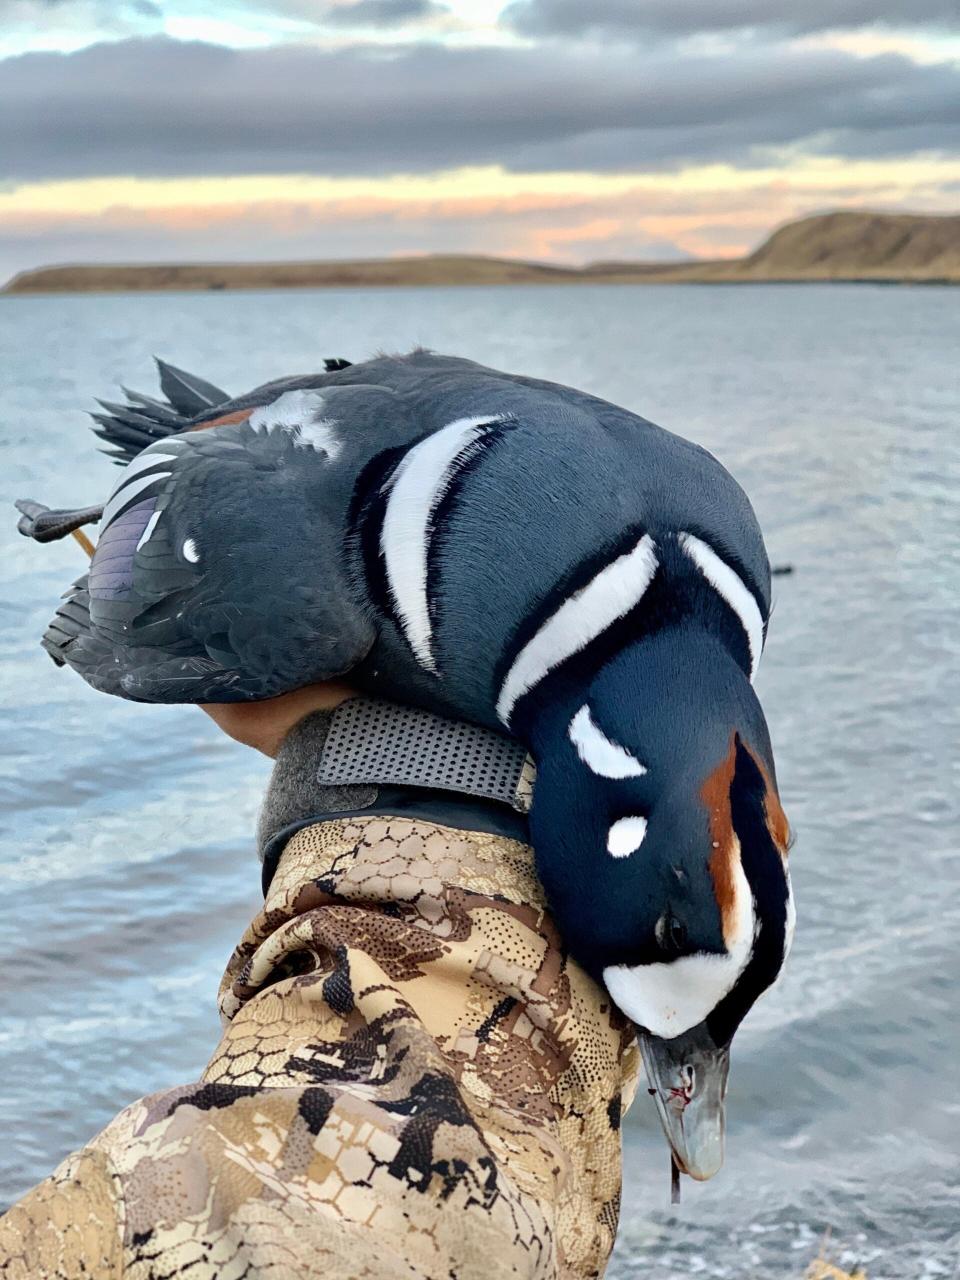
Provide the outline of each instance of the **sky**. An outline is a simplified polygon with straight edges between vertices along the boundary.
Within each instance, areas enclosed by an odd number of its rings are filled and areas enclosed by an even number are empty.
[[[952,213],[960,209],[960,0],[229,0],[0,0],[0,277],[49,263],[346,258],[433,252],[482,253],[556,262],[732,256],[752,249],[776,224],[836,207]]]

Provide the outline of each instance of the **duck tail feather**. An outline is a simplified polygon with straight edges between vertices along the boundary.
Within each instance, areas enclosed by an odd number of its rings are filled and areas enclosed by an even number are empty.
[[[181,414],[192,418],[230,400],[228,393],[208,382],[155,357],[159,373],[161,388],[174,410]]]
[[[134,406],[142,413],[150,417],[157,423],[168,422],[175,428],[182,424],[183,418],[170,405],[143,393],[121,386],[122,391],[130,405]]]
[[[91,412],[90,416],[96,424],[94,433],[110,447],[104,451],[120,465],[125,465],[151,444],[183,430],[190,425],[195,414],[140,393],[122,388],[128,403],[121,403],[105,399],[96,400],[103,412]]]

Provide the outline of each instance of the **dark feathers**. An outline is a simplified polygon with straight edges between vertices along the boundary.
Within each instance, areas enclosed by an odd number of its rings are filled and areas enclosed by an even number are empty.
[[[358,689],[513,733],[532,750],[539,770],[530,828],[544,885],[570,951],[634,1019],[658,1035],[686,1033],[750,972],[724,1036],[781,966],[792,925],[783,852],[762,817],[780,811],[769,735],[751,682],[770,615],[770,571],[759,527],[746,495],[712,455],[626,410],[568,387],[495,371],[465,360],[420,351],[358,364],[330,359],[321,373],[275,380],[234,399],[210,383],[158,360],[165,403],[133,391],[94,414],[98,434],[127,465],[103,508],[91,571],[66,594],[43,638],[44,648],[98,689],[138,701],[191,703],[262,699],[343,675]],[[77,527],[86,512],[53,512],[23,502],[21,531],[50,539]],[[659,978],[681,949],[690,975],[676,988]],[[731,780],[736,762],[751,803],[731,811]],[[731,754],[731,742],[742,742],[750,760]]]
[[[186,418],[194,417],[230,400],[229,394],[209,382],[156,358],[161,388],[174,410]]]
[[[150,396],[123,388],[127,404],[97,399],[104,412],[90,414],[96,424],[94,433],[112,447],[104,451],[120,465],[125,465],[140,452],[155,442],[189,427],[195,418],[230,400],[228,393],[208,382],[157,358],[161,388],[169,403],[164,403]]]
[[[227,399],[226,394],[206,383],[158,361],[164,391],[170,398],[170,403],[165,404],[146,395],[122,388],[127,398],[127,404],[103,400],[97,400],[104,412],[90,414],[95,423],[94,433],[111,448],[103,450],[120,465],[126,465],[144,449],[170,435],[186,429],[197,414],[209,410],[211,403],[197,392],[183,389],[198,384]],[[170,393],[175,391],[177,395],[176,402]]]

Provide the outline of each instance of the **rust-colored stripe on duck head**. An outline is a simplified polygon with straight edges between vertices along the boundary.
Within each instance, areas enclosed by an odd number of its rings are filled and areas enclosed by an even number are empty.
[[[765,785],[764,809],[767,826],[772,839],[783,859],[787,858],[790,845],[790,828],[777,791],[762,764],[756,761]]]
[[[740,855],[739,841],[733,828],[730,793],[736,767],[737,736],[733,733],[727,754],[708,776],[700,789],[700,797],[707,809],[712,848],[708,866],[721,918],[722,930],[725,942],[729,946],[733,939],[737,924],[736,873]]]
[[[782,859],[786,862],[790,841],[790,828],[777,791],[764,765],[747,743],[733,732],[727,754],[709,775],[701,787],[700,796],[707,809],[710,834],[713,847],[708,865],[720,914],[725,942],[729,945],[736,926],[737,865],[740,859],[740,841],[732,823],[731,790],[736,770],[738,748],[742,746],[756,766],[764,785],[763,807],[765,823],[771,839]]]

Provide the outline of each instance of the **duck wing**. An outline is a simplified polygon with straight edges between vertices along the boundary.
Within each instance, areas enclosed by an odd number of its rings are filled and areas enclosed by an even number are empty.
[[[89,414],[95,422],[94,433],[109,446],[104,451],[120,465],[128,463],[143,449],[173,434],[192,429],[196,425],[246,405],[253,399],[258,399],[258,393],[235,399],[227,392],[206,380],[155,357],[163,400],[121,386],[126,402],[97,399],[101,411]],[[283,379],[259,389],[259,403],[271,399],[271,388],[324,379],[314,378]],[[327,374],[351,368],[351,362],[340,358],[326,358],[323,365]]]
[[[72,666],[95,688],[134,700],[154,702],[228,701],[267,697],[348,671],[373,647],[377,632],[361,574],[351,571],[350,512],[357,486],[373,458],[415,437],[418,429],[398,394],[381,387],[354,385],[282,392],[266,405],[226,415],[231,421],[172,434],[147,446],[126,468],[103,508],[99,540],[88,574],[68,592],[43,640],[54,661]]]

